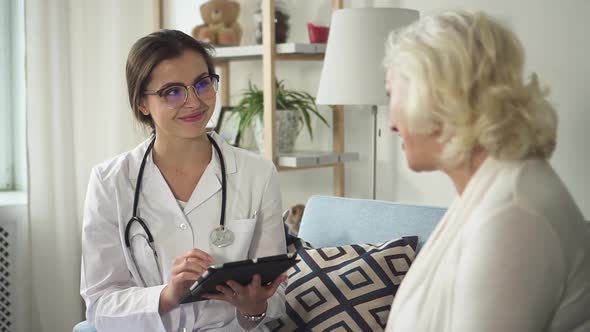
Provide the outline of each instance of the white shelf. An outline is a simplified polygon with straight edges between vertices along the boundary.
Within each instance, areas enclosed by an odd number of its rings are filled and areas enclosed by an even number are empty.
[[[246,60],[254,58],[261,58],[263,51],[263,45],[249,45],[247,46],[223,47],[216,47],[214,59],[218,61],[241,60]],[[326,44],[293,43],[276,44],[276,51],[277,55],[292,54],[307,54],[311,55],[318,54],[324,54],[326,49]]]
[[[359,154],[355,152],[345,152],[341,153],[321,151],[297,151],[290,153],[279,153],[278,162],[278,166],[292,168],[313,167],[333,165],[337,163],[344,162],[355,161],[359,160]]]

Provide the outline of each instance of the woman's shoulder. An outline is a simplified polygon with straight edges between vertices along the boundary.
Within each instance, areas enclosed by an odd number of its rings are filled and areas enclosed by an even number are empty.
[[[559,176],[551,166],[547,160],[541,159],[525,159],[527,160],[507,161],[492,160],[493,167],[487,168],[494,171],[489,172],[493,177],[492,184],[486,188],[488,198],[491,197],[503,196],[510,201],[531,201],[546,200],[555,201],[555,198],[568,199],[570,198],[566,188]]]
[[[262,154],[239,147],[228,144],[220,135],[214,132],[207,134],[214,139],[220,147],[226,163],[226,168],[228,168],[231,173],[233,166],[239,171],[248,171],[254,174],[266,174],[275,168],[273,163],[262,155]]]
[[[125,152],[121,153],[94,166],[93,171],[103,181],[123,175],[129,175],[129,170],[131,166],[141,163],[141,160],[146,150],[150,140],[146,140],[138,145],[134,148]]]
[[[575,202],[572,196],[558,174],[547,160],[539,159],[529,159],[520,161],[504,162],[499,162],[499,170],[496,174],[495,183],[488,188],[488,192],[484,199],[478,207],[479,216],[483,220],[498,222],[498,219],[516,219],[507,221],[508,227],[516,227],[513,223],[517,223],[521,226],[536,228],[543,225],[558,237],[561,243],[585,241],[579,235],[586,233],[583,214]],[[518,218],[508,218],[511,216],[518,216]]]
[[[537,159],[530,159],[519,162],[515,168],[512,186],[515,195],[515,199],[520,203],[536,208],[556,207],[560,206],[569,209],[578,209],[568,189],[558,174],[547,160]]]
[[[250,171],[257,174],[265,174],[267,175],[275,169],[274,163],[261,154],[241,148],[232,146],[229,146],[230,152],[231,150],[235,158],[236,166],[239,170],[245,170]]]
[[[486,191],[484,202],[491,203],[495,206],[504,205],[522,208],[528,211],[545,215],[554,210],[563,214],[566,210],[574,214],[579,211],[570,193],[560,177],[547,160],[541,159],[527,159],[516,161],[493,161],[493,167],[487,168],[492,180],[489,185],[481,189]]]

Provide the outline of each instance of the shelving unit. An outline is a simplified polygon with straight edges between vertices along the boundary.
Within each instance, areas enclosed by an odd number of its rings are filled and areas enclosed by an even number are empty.
[[[354,152],[344,152],[344,119],[342,106],[332,106],[333,112],[332,122],[333,140],[333,151],[296,151],[292,153],[279,153],[276,132],[276,100],[275,67],[277,61],[323,61],[326,44],[291,43],[275,44],[275,25],[270,23],[274,21],[275,5],[274,0],[262,0],[263,41],[262,45],[254,45],[230,47],[220,47],[216,49],[215,59],[217,68],[221,77],[221,106],[230,106],[229,94],[230,73],[229,62],[261,59],[263,63],[264,114],[263,118],[265,143],[264,151],[266,157],[273,161],[280,171],[327,167],[332,167],[334,171],[334,195],[343,197],[345,192],[344,173],[344,162],[355,161],[359,159],[359,154]],[[156,25],[158,29],[162,27],[162,0],[153,0]],[[343,8],[343,0],[332,0],[333,10]]]

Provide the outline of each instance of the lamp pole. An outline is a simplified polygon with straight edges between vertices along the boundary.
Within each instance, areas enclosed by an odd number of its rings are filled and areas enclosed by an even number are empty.
[[[372,186],[371,190],[372,194],[372,199],[375,200],[376,198],[376,187],[377,153],[377,113],[378,107],[374,104],[371,109],[373,124],[372,133],[372,167],[371,180]]]

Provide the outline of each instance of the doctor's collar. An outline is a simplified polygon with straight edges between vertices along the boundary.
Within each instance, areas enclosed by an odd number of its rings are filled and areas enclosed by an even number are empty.
[[[138,171],[140,167],[142,158],[150,143],[154,136],[150,135],[151,136],[131,151],[128,160],[129,165],[128,168],[128,176],[130,180],[136,180]],[[238,171],[237,169],[235,152],[232,147],[227,144],[218,134],[212,132],[208,134],[218,143],[223,155],[225,162],[226,174],[232,174]],[[151,151],[146,160],[146,169],[143,177],[148,179],[151,175],[154,164]],[[221,178],[221,170],[218,157],[216,155],[214,149],[212,149],[212,161],[214,161],[215,173]]]

